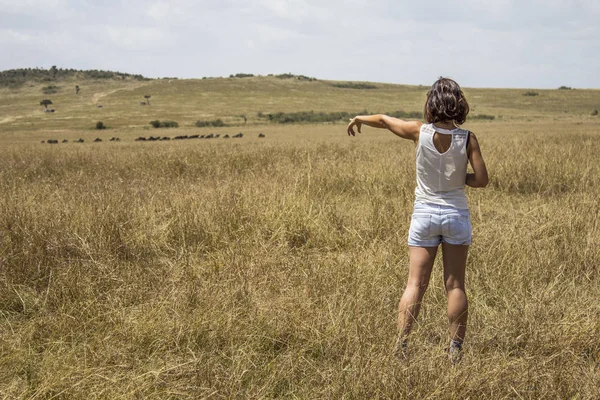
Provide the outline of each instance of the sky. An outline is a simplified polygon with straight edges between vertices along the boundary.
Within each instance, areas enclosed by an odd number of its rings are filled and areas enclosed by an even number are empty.
[[[522,88],[556,88],[563,85],[578,88],[600,88],[600,1],[596,0],[466,0],[462,1],[422,0],[405,1],[401,0],[169,0],[0,0],[0,70],[34,67],[50,68],[103,69],[155,77],[201,78],[243,73],[260,75],[291,73],[326,79],[431,85],[439,76],[452,77],[465,87]]]

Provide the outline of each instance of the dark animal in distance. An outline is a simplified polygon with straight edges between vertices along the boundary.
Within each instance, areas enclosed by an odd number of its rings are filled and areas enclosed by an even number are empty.
[[[63,139],[62,143],[68,143],[68,140],[67,139]]]
[[[262,133],[259,133],[258,137],[260,138],[264,138],[267,136]]]
[[[237,134],[231,137],[235,138],[241,138],[243,137],[243,133],[241,132]]]
[[[58,140],[52,139],[47,140],[47,143],[50,144],[57,144],[59,143]]]
[[[74,142],[76,143],[84,143],[84,140],[80,138],[79,139]]]
[[[144,141],[148,140],[144,137],[139,137],[134,140],[136,141]]]
[[[102,142],[102,139],[101,138],[97,138],[92,142]]]
[[[111,137],[110,141],[120,141],[121,139],[117,137]]]
[[[229,138],[230,138],[228,134],[226,134],[222,137],[226,139]]]

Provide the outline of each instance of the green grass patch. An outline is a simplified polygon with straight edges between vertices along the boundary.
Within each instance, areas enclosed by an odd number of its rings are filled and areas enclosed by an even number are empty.
[[[198,127],[223,127],[228,126],[220,119],[215,119],[217,120],[212,120],[206,121],[200,120],[196,121],[195,126]]]
[[[376,89],[379,87],[373,84],[360,82],[343,82],[341,83],[332,83],[331,85],[332,87],[348,89],[369,90]]]
[[[155,128],[178,128],[179,126],[178,122],[174,121],[164,120],[166,121],[154,120],[150,122],[150,126],[151,125]]]

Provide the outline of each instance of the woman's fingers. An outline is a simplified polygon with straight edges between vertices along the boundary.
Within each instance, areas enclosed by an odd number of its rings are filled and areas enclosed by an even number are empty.
[[[361,124],[358,122],[353,118],[354,119],[350,119],[350,122],[348,126],[348,130],[347,131],[349,136],[355,136],[354,127],[355,126],[356,126],[359,133],[361,133]]]

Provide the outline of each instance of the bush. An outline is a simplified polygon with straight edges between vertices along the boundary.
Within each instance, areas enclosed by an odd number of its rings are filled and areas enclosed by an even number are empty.
[[[396,111],[386,114],[388,115],[395,118],[400,118],[400,119],[404,118],[415,119],[419,119],[423,118],[423,113],[418,111],[407,112],[401,111]]]
[[[475,115],[469,116],[469,119],[482,120],[494,120],[496,116],[484,114],[477,114],[479,115]]]
[[[561,86],[557,89],[560,90],[572,90],[572,88],[567,86]]]
[[[179,126],[178,122],[174,121],[164,120],[166,121],[154,120],[149,122],[149,124],[153,126],[155,128],[178,128]]]
[[[57,93],[58,89],[59,88],[55,85],[51,85],[44,87],[42,90],[44,94],[53,94]]]
[[[372,89],[376,89],[379,88],[375,85],[367,83],[353,82],[347,82],[343,83],[334,83],[330,85],[337,88],[357,89],[366,90]]]
[[[597,116],[599,113],[598,109],[594,109],[592,113],[590,114],[593,116]]]
[[[178,122],[174,121],[163,121],[162,124],[165,128],[178,128],[179,126]]]
[[[371,114],[366,110],[362,111],[357,113],[355,112],[351,113],[343,111],[339,112],[320,112],[308,111],[288,113],[282,112],[267,114],[260,112],[256,115],[260,118],[267,118],[270,122],[282,124],[305,123],[321,123],[345,121],[357,115],[364,115]],[[422,118],[422,113],[415,111],[411,112],[397,111],[383,113],[396,118],[403,118],[418,119]]]
[[[276,78],[281,79],[295,79],[303,81],[316,81],[317,79],[313,77],[310,77],[302,75],[295,75],[290,73],[286,73],[284,74],[280,74],[275,76]],[[269,74],[268,76],[273,76],[273,74]]]
[[[539,96],[539,93],[534,91],[528,91],[524,93],[523,92],[523,96],[531,96],[531,97],[535,96]]]
[[[254,75],[252,74],[240,73],[238,73],[234,75],[232,74],[231,73],[230,78],[245,78],[254,77]]]
[[[346,112],[334,112],[330,113],[309,111],[301,112],[288,113],[280,112],[266,115],[270,122],[283,124],[296,123],[314,123],[333,122],[350,118],[350,114]]]
[[[104,125],[102,121],[100,121],[96,123],[96,125],[95,129],[100,130],[102,130],[107,129],[106,125]]]
[[[92,70],[84,70],[66,69],[53,67],[49,69],[33,68],[25,68],[0,71],[0,87],[18,88],[28,81],[39,82],[57,82],[55,81],[71,78],[77,78],[78,80],[89,79],[97,79],[132,80],[145,81],[150,79],[140,75],[133,75],[119,72]],[[50,88],[51,85],[42,90],[49,88],[50,91],[59,89],[58,87]]]
[[[223,127],[227,125],[220,119],[215,119],[217,120],[208,121],[204,121],[200,120],[196,121],[195,125],[198,127]]]

